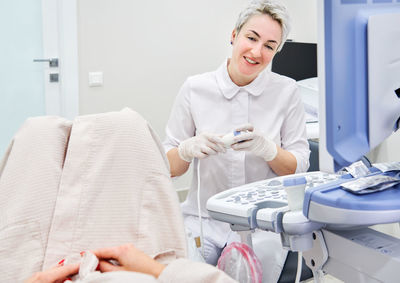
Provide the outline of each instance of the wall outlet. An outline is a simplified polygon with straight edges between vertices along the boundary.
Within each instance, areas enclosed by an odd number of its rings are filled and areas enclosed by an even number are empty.
[[[89,87],[94,87],[103,86],[103,72],[89,72]]]

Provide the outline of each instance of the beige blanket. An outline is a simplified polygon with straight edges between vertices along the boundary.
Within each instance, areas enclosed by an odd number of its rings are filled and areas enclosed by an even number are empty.
[[[164,263],[170,263],[174,258],[186,257],[186,244],[182,218],[179,208],[178,199],[169,176],[168,163],[158,138],[143,118],[132,110],[124,109],[123,111],[77,117],[73,123],[59,117],[42,117],[28,119],[24,125],[15,136],[0,166],[0,271],[2,275],[2,282],[19,282],[30,276],[33,272],[48,268],[67,256],[85,250],[130,243]]]

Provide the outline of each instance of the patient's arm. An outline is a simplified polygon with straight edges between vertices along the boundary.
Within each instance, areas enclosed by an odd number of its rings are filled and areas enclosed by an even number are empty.
[[[152,258],[136,248],[131,244],[127,244],[122,246],[107,248],[99,249],[92,252],[100,259],[99,268],[101,272],[120,271],[133,271],[148,274],[153,276],[157,278],[166,266],[158,262]],[[109,262],[110,259],[116,260],[121,265],[114,265]]]
[[[98,268],[101,272],[124,271],[129,271],[142,273],[154,276],[160,283],[169,282],[185,282],[200,283],[204,282],[223,283],[238,283],[225,273],[214,266],[204,263],[191,261],[183,258],[175,260],[167,266],[160,263],[136,248],[131,244],[121,245],[123,246],[99,249],[92,252],[99,258]],[[43,272],[36,273],[24,283],[55,283],[62,282],[72,275],[78,273],[79,268],[79,264],[68,265],[56,267]],[[116,260],[119,265],[112,264],[109,260]]]
[[[103,272],[114,271],[134,271],[152,275],[157,278],[159,283],[172,282],[185,282],[200,283],[204,282],[223,283],[238,283],[222,271],[211,265],[200,262],[196,262],[181,258],[173,261],[167,266],[159,263],[144,253],[137,249],[132,244],[98,250],[93,252],[100,260],[99,270]],[[107,261],[107,260],[111,259],[117,260],[120,266],[114,265]]]

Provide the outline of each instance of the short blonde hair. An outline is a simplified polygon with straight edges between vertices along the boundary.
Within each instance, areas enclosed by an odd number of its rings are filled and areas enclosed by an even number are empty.
[[[282,33],[281,42],[277,49],[279,52],[282,48],[287,38],[290,31],[290,18],[287,10],[285,6],[278,1],[270,0],[253,0],[240,14],[236,23],[235,29],[238,35],[243,26],[252,16],[261,14],[265,14],[270,16],[281,25]]]

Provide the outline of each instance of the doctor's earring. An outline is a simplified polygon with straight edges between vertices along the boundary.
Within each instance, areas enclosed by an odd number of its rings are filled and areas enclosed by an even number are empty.
[[[233,43],[234,42],[230,41],[230,44],[233,45]]]

